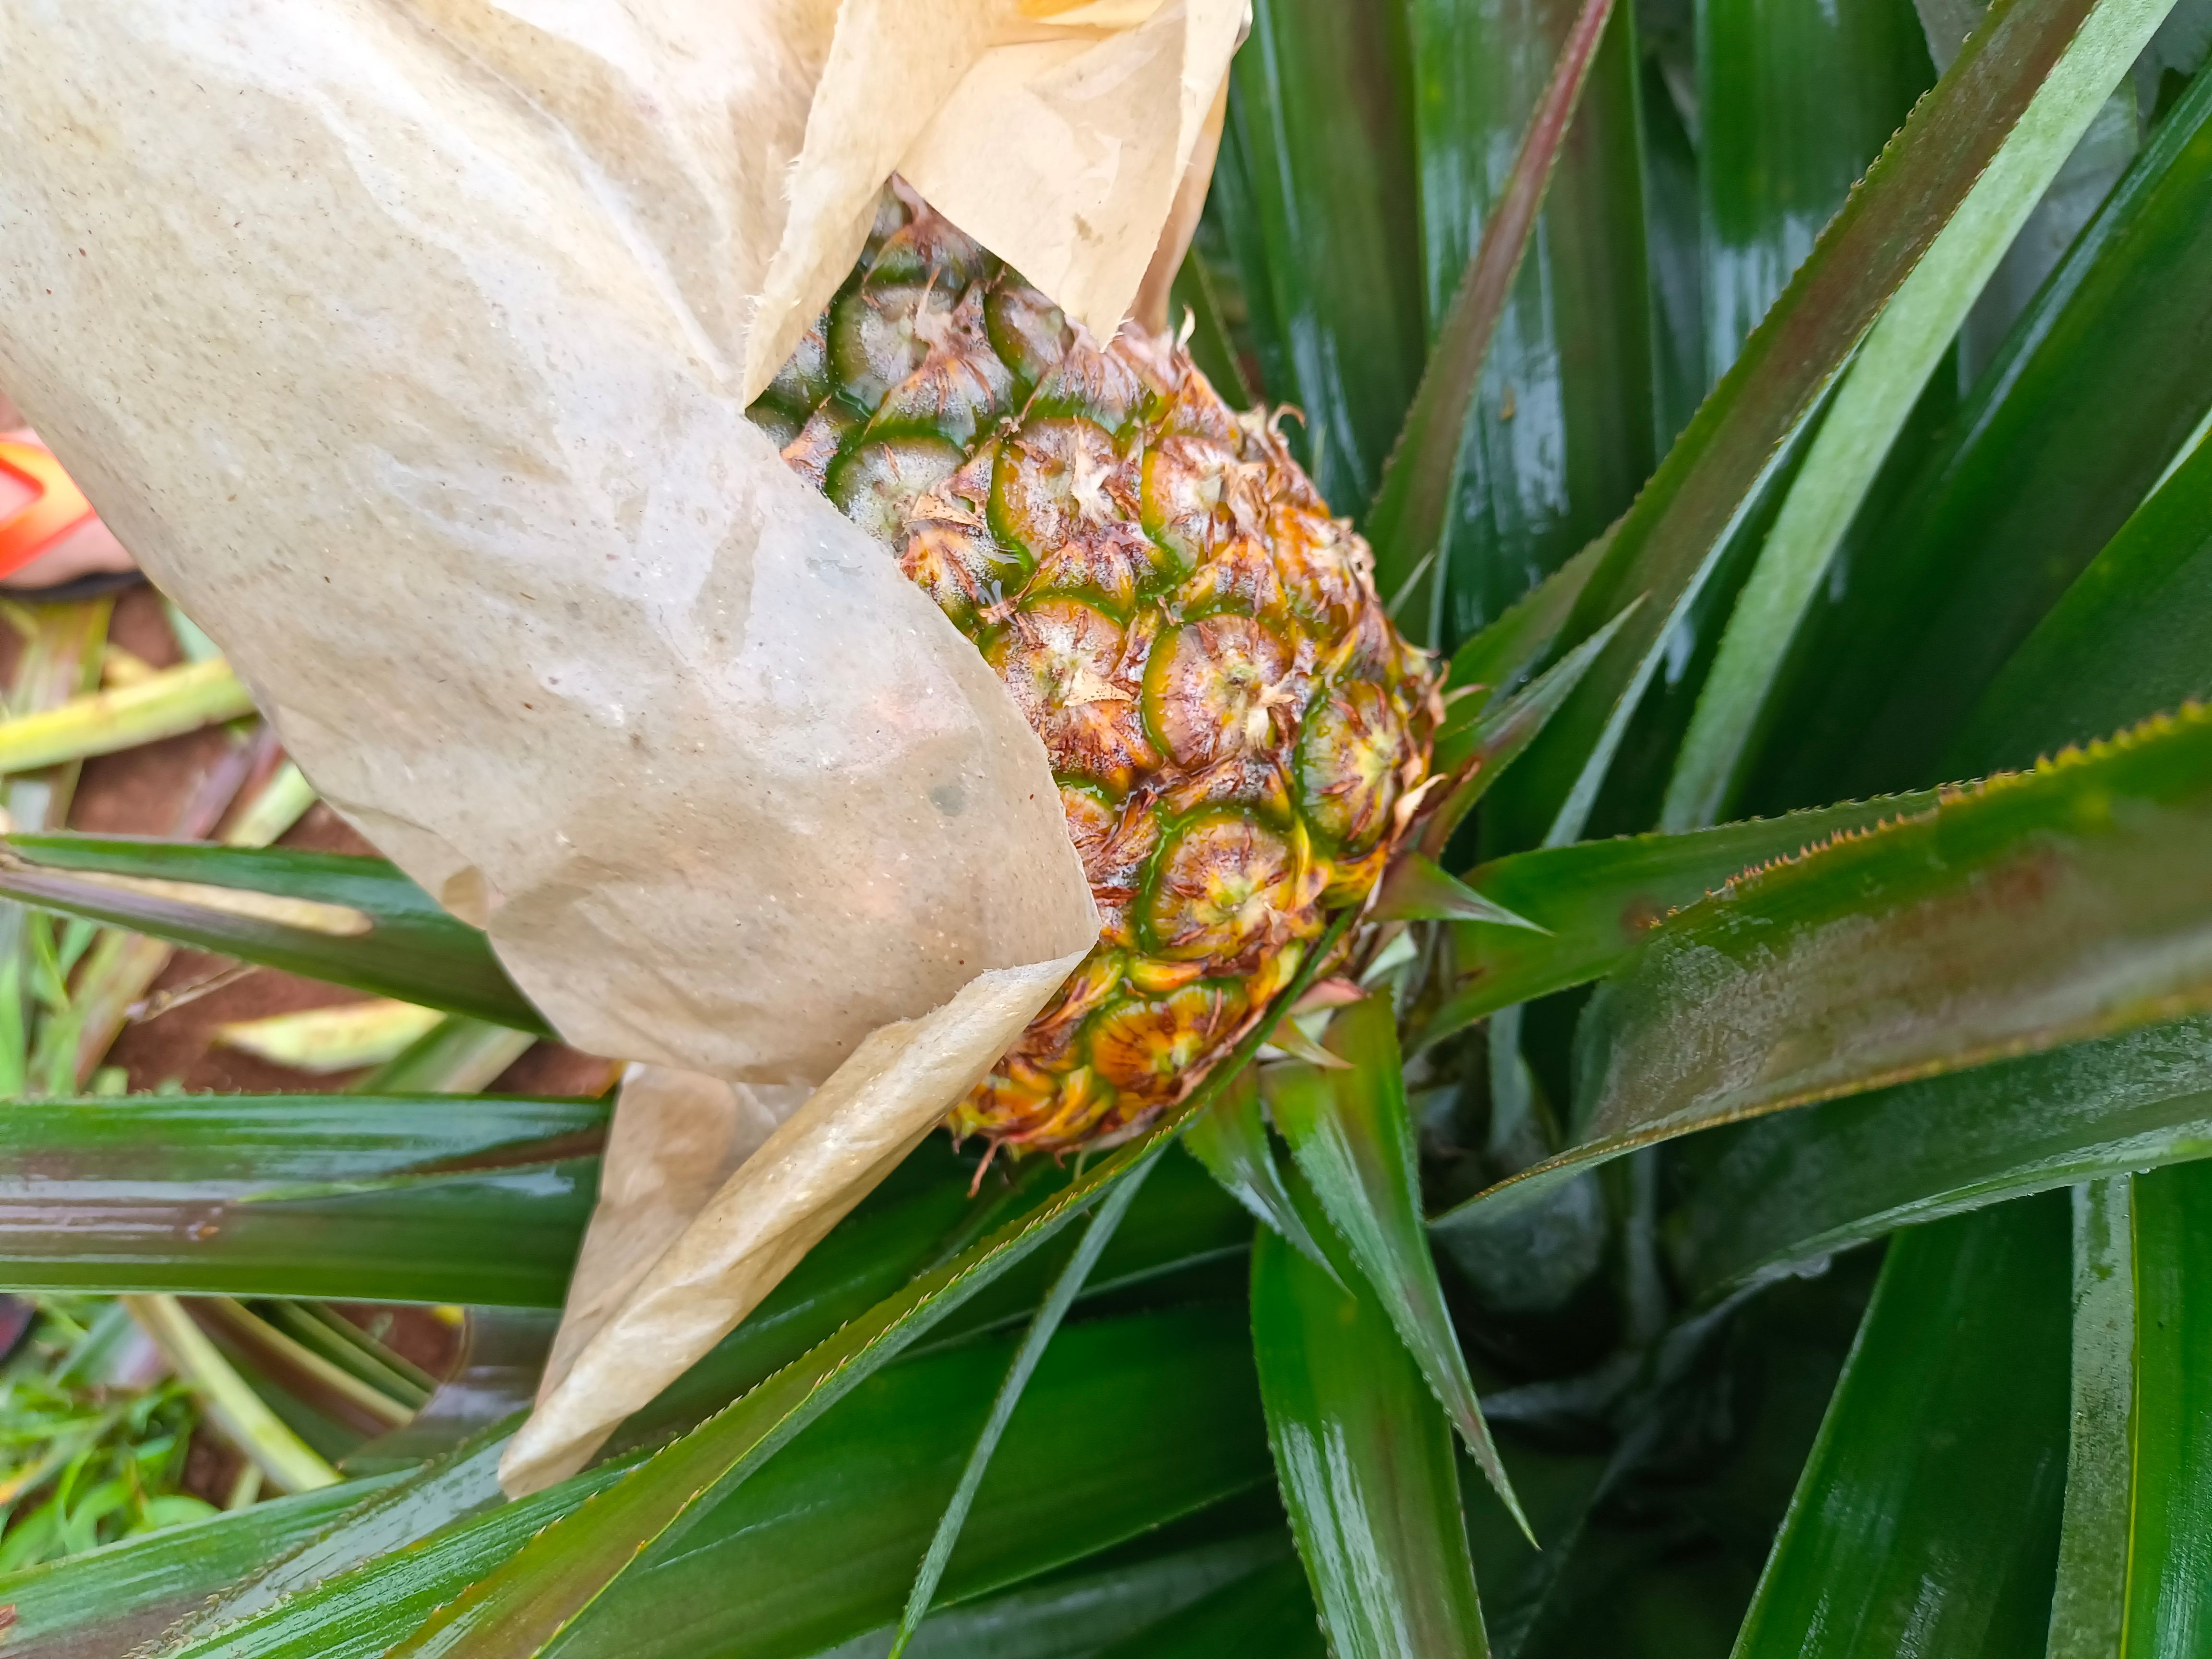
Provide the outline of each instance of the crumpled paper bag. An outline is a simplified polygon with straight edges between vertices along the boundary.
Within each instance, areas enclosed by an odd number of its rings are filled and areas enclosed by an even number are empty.
[[[645,1275],[726,1182],[814,1092],[803,1085],[744,1084],[679,1069],[634,1062],[622,1079],[618,1110],[605,1147],[588,1249],[580,1255],[567,1294],[564,1315],[546,1362],[538,1398],[548,1398],[598,1330],[625,1305]]]
[[[883,553],[788,471],[742,411],[858,255],[882,180],[894,170],[1103,336],[1132,301],[1213,116],[1245,0],[12,0],[1,10],[0,379],[156,580],[216,634],[323,794],[456,913],[483,926],[515,980],[576,1046],[807,1100],[691,1218],[701,1183],[617,1183],[595,1220],[554,1386],[509,1457],[509,1489],[529,1490],[579,1465],[613,1424],[702,1352],[994,1060],[1095,938],[1096,920],[1039,745],[983,663]],[[652,1164],[630,1091],[614,1137]]]

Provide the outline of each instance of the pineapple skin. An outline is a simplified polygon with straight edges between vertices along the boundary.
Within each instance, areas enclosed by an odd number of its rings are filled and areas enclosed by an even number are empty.
[[[1400,639],[1376,598],[1368,546],[1326,507],[1267,416],[1230,410],[1178,343],[1127,325],[1103,348],[1071,327],[1053,303],[894,180],[860,264],[750,414],[781,443],[785,461],[884,544],[998,673],[1044,745],[1103,927],[1097,945],[992,1073],[950,1115],[950,1128],[1018,1152],[1063,1152],[1127,1139],[1190,1092],[1297,971],[1331,911],[1367,898],[1426,778],[1438,702],[1427,658]]]

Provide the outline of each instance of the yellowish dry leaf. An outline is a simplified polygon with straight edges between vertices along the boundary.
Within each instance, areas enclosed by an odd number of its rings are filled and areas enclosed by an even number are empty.
[[[219,1024],[211,1032],[214,1042],[277,1064],[312,1073],[334,1073],[380,1064],[397,1055],[437,1024],[442,1016],[436,1011],[388,998],[372,1000]]]

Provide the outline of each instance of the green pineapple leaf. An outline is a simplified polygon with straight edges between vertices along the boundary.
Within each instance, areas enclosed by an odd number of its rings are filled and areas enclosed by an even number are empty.
[[[2049,1659],[2103,1659],[2126,1653],[2132,1531],[2138,1494],[2134,1418],[2138,1342],[2136,1232],[2132,1212],[2134,1182],[2122,1175],[2077,1186],[2072,1193],[2073,1311],[2067,1483],[2046,1653]]]
[[[349,855],[74,835],[8,836],[0,861],[0,896],[131,929],[169,941],[542,1035],[550,1030],[505,975],[482,932],[449,915],[386,860]]]
[[[1411,71],[1403,9],[1385,0],[1262,0],[1254,7],[1251,39],[1233,62],[1222,169],[1230,178],[1230,237],[1248,299],[1268,400],[1294,405],[1302,418],[1285,424],[1325,498],[1348,512],[1370,498],[1419,376],[1425,340],[1419,268],[1419,208],[1408,137]]]
[[[1368,915],[1373,921],[1451,921],[1464,923],[1518,928],[1544,934],[1547,930],[1499,904],[1447,873],[1421,852],[1400,854],[1378,886]]]
[[[2212,694],[2212,446],[2200,443],[2162,487],[2130,519],[2006,664],[1954,741],[1953,756],[1975,758],[1982,768],[2031,764],[2036,755]]]
[[[1962,210],[1938,234],[1857,347],[1734,609],[1677,758],[1662,815],[1662,828],[1694,828],[1728,815],[1740,791],[1745,761],[1775,675],[1834,554],[1883,461],[1984,286],[2110,93],[2117,76],[2149,40],[2172,0],[2105,0],[2086,20],[2025,107]],[[2010,12],[1998,12],[1969,44],[1952,76],[1972,73],[1978,44],[2002,33]]]
[[[1396,1339],[1393,1319],[1363,1274],[1347,1260],[1325,1272],[1270,1231],[1255,1242],[1250,1287],[1254,1346],[1278,1481],[1333,1650],[1342,1659],[1383,1659],[1405,1652],[1484,1656],[1490,1650],[1467,1546],[1452,1431],[1432,1405],[1421,1369]]]
[[[1923,818],[1891,824],[1746,878],[1670,923],[1600,994],[1583,1030],[1586,1120],[1592,1135],[1650,1134],[1852,1091],[1878,1081],[1963,1065],[2182,1013],[2212,1001],[2212,947],[2196,939],[2212,901],[2212,870],[2201,856],[2212,818],[2212,714],[2185,711],[2030,775],[2008,775],[1944,802]],[[1693,1053],[1667,1042],[1664,1024],[1691,1005],[1713,1029]],[[1761,933],[1755,963],[1741,949],[1748,929]],[[1854,972],[1877,954],[1881,978]]]
[[[635,1457],[611,1461],[548,1490],[446,1524],[395,1553],[378,1557],[227,1626],[194,1638],[163,1659],[368,1659],[386,1653],[402,1635],[524,1547],[532,1536],[558,1517],[571,1514],[632,1471]]]
[[[639,1560],[680,1553],[682,1531],[697,1522],[699,1510],[741,1486],[777,1450],[978,1291],[1050,1238],[1139,1161],[1158,1152],[1164,1135],[1158,1132],[1109,1157],[1041,1206],[887,1299],[654,1456],[593,1507],[591,1521],[546,1526],[494,1572],[483,1573],[399,1649],[477,1655],[533,1655],[545,1650]]]
[[[1099,1561],[1064,1568],[1005,1591],[961,1603],[934,1613],[908,1650],[911,1659],[966,1659],[979,1653],[1010,1659],[1055,1659],[1091,1644],[1109,1644],[1097,1654],[1178,1655],[1219,1650],[1187,1646],[1188,1633],[1223,1604],[1241,1607],[1262,1596],[1288,1604],[1273,1614],[1286,1625],[1299,1618],[1311,1635],[1313,1659],[1323,1659],[1311,1609],[1287,1534],[1276,1514],[1255,1528],[1255,1504],[1234,1500],[1106,1553]],[[1302,1657],[1307,1650],[1292,1644],[1281,1650]]]
[[[1700,1127],[2173,1018],[2212,1003],[2212,953],[2203,918],[2212,908],[2212,867],[2202,856],[2212,808],[2212,714],[2185,711],[2029,775],[2010,775],[1945,799],[1931,812],[1835,842],[1788,864],[1755,872],[1664,923],[1594,999],[1577,1037],[1577,1145],[1492,1191],[1498,1194]]]
[[[217,1595],[210,1596],[166,1633],[159,1654],[183,1651],[387,1553],[404,1549],[432,1534],[504,1502],[496,1480],[496,1462],[517,1422],[508,1421],[481,1433],[447,1455],[411,1470],[340,1488],[357,1494],[355,1505],[330,1517],[320,1529],[300,1537],[288,1547],[272,1549]]]
[[[0,1276],[25,1286],[558,1306],[592,1199],[607,1109],[599,1102],[488,1097],[140,1096],[15,1103],[0,1114]]]
[[[1838,1100],[1718,1130],[1684,1146],[1683,1197],[1668,1218],[1669,1260],[1692,1299],[1709,1303],[1788,1267],[1961,1211],[2078,1182],[2202,1158],[2212,1145],[2212,1020],[2200,1016]]]
[[[1704,374],[1707,385],[1724,374],[1803,258],[1820,222],[1833,213],[1937,76],[1911,0],[1880,0],[1849,8],[1762,4],[1754,0],[1710,0],[1698,21],[1695,42],[1698,127],[1698,184],[1704,221]]]
[[[1592,574],[1596,570],[1610,543],[1608,532],[1579,551],[1497,618],[1467,639],[1450,657],[1444,678],[1448,700],[1446,716],[1437,735],[1437,743],[1462,742],[1491,702],[1499,694],[1510,692],[1548,654]]]
[[[402,1649],[476,1656],[534,1655],[550,1644],[635,1564],[668,1555],[696,1518],[698,1506],[740,1486],[781,1446],[892,1359],[1038,1250],[1140,1163],[1150,1160],[1251,1060],[1280,1014],[1305,993],[1351,924],[1348,913],[1331,925],[1289,986],[1189,1097],[1146,1134],[1112,1152],[1038,1205],[935,1266],[659,1453],[595,1507],[591,1522],[544,1527],[495,1573],[483,1574]]]
[[[686,1529],[681,1548],[627,1575],[550,1650],[574,1659],[684,1659],[703,1651],[814,1653],[896,1624],[910,1577],[959,1480],[1023,1337],[1012,1331],[992,1340],[937,1349],[890,1367]],[[1042,1355],[994,1452],[943,1580],[942,1596],[955,1605],[1141,1536],[1147,1530],[1248,1492],[1266,1480],[1267,1454],[1241,1310],[1213,1304],[1081,1323],[1062,1330]]]
[[[1913,477],[1896,504],[1860,526],[1836,570],[1837,594],[1812,612],[1775,711],[1752,803],[1757,809],[1894,788],[2025,762],[2051,734],[2030,733],[2025,751],[1959,748],[1960,724],[1983,698],[1982,731],[1999,705],[1991,679],[2076,576],[2122,529],[2212,408],[2212,343],[2198,325],[2212,293],[2212,78],[2199,75],[2014,325],[2002,351],[1939,439],[1913,459]],[[2083,703],[2084,736],[2138,719],[2155,703],[2112,708],[2108,718]],[[2035,707],[2051,690],[2012,678],[2008,695]],[[2130,652],[2102,653],[2093,674],[2124,673]],[[1947,747],[1962,767],[1941,770]]]
[[[1910,1231],[1893,1242],[1861,1331],[1776,1541],[1735,1650],[1739,1659],[1827,1659],[1881,1652],[2034,1654],[2044,1642],[2066,1476],[2069,1285],[2067,1200],[2053,1194]]]
[[[1316,1266],[1333,1273],[1322,1249],[1294,1206],[1269,1142],[1255,1079],[1248,1071],[1220,1095],[1210,1109],[1195,1118],[1183,1133],[1182,1145],[1226,1192]]]
[[[1004,1206],[998,1196],[969,1197],[969,1165],[933,1146],[919,1154],[834,1228],[737,1330],[616,1432],[616,1452],[664,1443],[793,1360],[907,1282],[948,1245],[993,1218]],[[201,1634],[263,1608],[274,1601],[501,1500],[496,1464],[517,1422],[497,1425],[417,1472],[405,1485],[239,1587],[191,1625]],[[1190,1228],[1171,1225],[1146,1229],[1170,1251],[1188,1247]],[[1164,1270],[1160,1261],[1139,1260],[1121,1269],[1144,1277]],[[1034,1182],[1007,1190],[1010,1197],[1035,1200]],[[1173,1200],[1172,1183],[1153,1182],[1148,1190]],[[1036,1175],[1048,1177],[1051,1166],[1039,1164]]]
[[[267,1500],[194,1523],[129,1539],[95,1552],[0,1576],[0,1606],[12,1608],[15,1620],[0,1630],[9,1659],[57,1659],[64,1654],[123,1654],[160,1635],[171,1623],[234,1581],[312,1537],[356,1505],[396,1484],[396,1477],[386,1476]]]
[[[617,1449],[657,1446],[702,1423],[730,1401],[786,1367],[951,1255],[1037,1201],[1046,1174],[1017,1188],[969,1197],[972,1164],[949,1157],[915,1158],[841,1221],[739,1326],[616,1431],[611,1443]],[[1034,1306],[1034,1294],[1020,1304]]]
[[[946,1156],[895,1176],[834,1230],[736,1330],[617,1431],[611,1443],[617,1449],[658,1445],[698,1424],[927,1271],[957,1256],[1007,1221],[1031,1211],[1071,1179],[1070,1172],[1040,1160],[1010,1184],[987,1181],[981,1195],[969,1197],[973,1162]],[[1150,1175],[1082,1291],[1077,1306],[1131,1292],[1158,1297],[1168,1286],[1240,1267],[1252,1230],[1250,1218],[1193,1164],[1170,1158]],[[1063,1267],[1071,1243],[1064,1235],[1008,1270],[938,1327],[941,1341],[1006,1328],[1030,1318]]]
[[[1343,1010],[1332,1022],[1326,1044],[1351,1065],[1328,1072],[1298,1061],[1271,1067],[1263,1082],[1270,1109],[1300,1170],[1450,1421],[1523,1531],[1528,1527],[1486,1423],[1443,1296],[1422,1219],[1413,1132],[1408,1114],[1392,1010],[1387,997],[1371,996]]]
[[[1429,858],[1442,859],[1455,831],[1499,776],[1528,747],[1557,712],[1641,601],[1633,601],[1606,627],[1572,650],[1501,707],[1488,707],[1462,726],[1456,726],[1450,711],[1437,734],[1433,765],[1437,775],[1456,778],[1423,830],[1419,845]]]
[[[1516,854],[1481,866],[1467,878],[1467,885],[1482,897],[1534,924],[1535,932],[1455,928],[1459,988],[1410,1036],[1407,1047],[1417,1052],[1444,1039],[1486,1014],[1609,974],[1625,965],[1670,912],[1698,902],[1734,877],[1773,860],[1796,857],[1837,836],[1932,811],[1938,797],[1933,791],[1691,832],[1589,842]]]
[[[892,1646],[890,1659],[900,1659],[934,1600],[946,1568],[1007,1425],[1047,1349],[1153,1166],[1141,1164],[1109,1192],[1086,1222],[1075,1249],[1030,1321],[994,1397],[991,1410],[975,1439],[957,1486],[939,1521],[910,1589]]]
[[[1626,508],[1657,457],[1652,422],[1653,325],[1638,142],[1638,21],[1629,7],[1613,8],[1555,158],[1534,230],[1493,331],[1456,453],[1441,458],[1457,475],[1428,592],[1407,596],[1409,605],[1437,599],[1437,641],[1458,641],[1513,608],[1534,575],[1555,573]],[[1521,7],[1472,7],[1450,0],[1418,0],[1409,8],[1417,94],[1412,108],[1427,330],[1438,339],[1472,256],[1516,191],[1526,131],[1552,85],[1581,9],[1576,0],[1542,0]]]
[[[2212,1171],[2202,1162],[2130,1177],[2124,1175],[2075,1189],[2072,1429],[2066,1497],[2048,1650],[2051,1659],[2127,1658],[2189,1652],[2212,1615],[2212,1584],[2203,1571],[2203,1516],[2212,1478],[2203,1433],[2209,1383],[2202,1359],[2212,1310],[2207,1304],[2208,1243],[2212,1238]]]
[[[1611,16],[1613,0],[1585,0],[1559,47],[1550,80],[1530,117],[1513,167],[1441,318],[1418,386],[1366,518],[1366,531],[1375,548],[1376,586],[1409,638],[1431,647],[1439,642],[1442,618],[1435,596],[1442,583],[1447,526],[1459,489],[1461,454],[1485,361],[1537,226],[1539,210]]]
[[[1123,1641],[1099,1651],[1095,1659],[1210,1659],[1243,1649],[1278,1659],[1328,1659],[1328,1649],[1297,1562],[1287,1559],[1257,1570]]]
[[[775,1462],[773,1474],[706,1503],[682,1550],[639,1567],[562,1638],[557,1651],[572,1656],[692,1655],[742,1640],[771,1651],[811,1653],[890,1626],[1015,1345],[1010,1337],[937,1350],[893,1366],[841,1404],[823,1432],[799,1437]],[[1234,1309],[1217,1304],[1091,1322],[1065,1333],[1046,1354],[996,1456],[947,1577],[947,1595],[961,1601],[1097,1551],[1265,1481],[1267,1456],[1241,1323]],[[270,1659],[382,1655],[416,1632],[432,1608],[493,1569],[553,1517],[592,1515],[592,1500],[634,1467],[623,1460],[532,1497],[453,1522],[407,1551],[372,1560],[177,1650],[177,1659]]]

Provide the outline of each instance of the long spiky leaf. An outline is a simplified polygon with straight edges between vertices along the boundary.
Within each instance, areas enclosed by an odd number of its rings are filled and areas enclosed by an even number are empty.
[[[1149,1163],[1137,1167],[1102,1200],[1085,1228],[1081,1240],[1034,1316],[994,1401],[991,1412],[975,1443],[951,1499],[947,1504],[918,1571],[892,1647],[890,1659],[899,1659],[929,1609],[993,1455],[1033,1372],[1152,1167]]]
[[[1397,605],[1399,626],[1415,640],[1431,643],[1437,620],[1428,596],[1413,589],[1416,575],[1435,562],[1457,480],[1459,451],[1483,363],[1516,275],[1535,231],[1539,210],[1613,8],[1613,0],[1584,0],[1527,130],[1510,179],[1447,313],[1366,520],[1367,532],[1376,550],[1376,582],[1384,597]]]
[[[1310,1261],[1333,1274],[1334,1271],[1294,1206],[1269,1142],[1256,1084],[1249,1071],[1225,1091],[1207,1110],[1194,1118],[1184,1133],[1182,1144],[1222,1188],[1256,1218],[1279,1234]]]
[[[1323,1270],[1271,1235],[1256,1243],[1250,1279],[1254,1342],[1278,1480],[1315,1595],[1336,1652],[1351,1656],[1430,1652],[1478,1659],[1489,1650],[1468,1549],[1451,1430],[1435,1410],[1420,1369],[1400,1342],[1381,1299],[1351,1262]]]
[[[1486,1425],[1440,1287],[1421,1215],[1414,1146],[1389,1001],[1373,996],[1336,1016],[1328,1041],[1351,1066],[1328,1073],[1297,1064],[1275,1067],[1266,1081],[1269,1103],[1300,1170],[1429,1385],[1430,1389],[1524,1534],[1530,1530]]]
[[[1578,1034],[1582,1139],[1567,1151],[1494,1187],[1475,1204],[1689,1131],[2147,1024],[2212,1006],[2212,869],[2202,855],[2212,816],[2212,712],[2191,708],[2039,769],[1949,794],[1933,811],[1850,838],[1749,877],[1662,925],[1591,1004]]]

